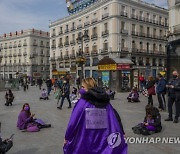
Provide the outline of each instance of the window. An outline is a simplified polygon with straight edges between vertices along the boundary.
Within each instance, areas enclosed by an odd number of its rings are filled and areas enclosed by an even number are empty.
[[[153,44],[153,52],[157,51],[156,50],[156,44]]]
[[[62,44],[62,38],[60,38],[59,41],[60,44]]]
[[[103,50],[106,51],[108,50],[108,43],[106,41],[103,45]]]
[[[154,28],[153,31],[153,35],[155,38],[156,34],[156,28]]]
[[[140,33],[144,33],[144,28],[141,24],[140,27]]]
[[[136,44],[134,40],[132,42],[132,49],[136,49]]]
[[[150,17],[150,14],[148,12],[147,14],[147,19],[151,18]]]
[[[140,50],[143,50],[143,44],[144,43],[140,42]]]
[[[132,24],[132,32],[135,32],[136,30],[136,25],[134,24]]]
[[[147,36],[151,35],[150,34],[150,29],[151,28],[147,27]]]
[[[97,27],[93,27],[93,29],[92,33],[95,34],[97,33]]]
[[[159,32],[160,33],[160,37],[164,36],[163,35],[163,33],[161,29]]]
[[[125,30],[125,22],[123,21],[121,21],[121,30]]]
[[[149,52],[149,43],[147,43],[147,52]]]
[[[163,51],[161,43],[159,46],[159,52],[162,53]]]
[[[75,34],[72,34],[72,38],[75,42]]]
[[[125,40],[123,38],[121,41],[121,47],[122,49],[125,48]]]
[[[136,10],[134,9],[132,9],[132,15],[135,15],[136,14]]]
[[[104,30],[107,31],[108,29],[108,23],[104,23]]]
[[[140,11],[140,16],[142,19],[143,15],[143,11]]]
[[[41,46],[43,46],[43,41],[41,41]]]
[[[124,6],[121,7],[122,11],[122,12],[126,12],[126,7]]]
[[[69,37],[67,35],[65,40],[66,40],[67,43],[69,41]]]

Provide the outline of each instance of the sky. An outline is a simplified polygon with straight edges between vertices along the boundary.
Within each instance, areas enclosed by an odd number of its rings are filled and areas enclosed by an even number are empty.
[[[68,14],[66,6],[66,0],[0,0],[0,35],[7,33],[23,30],[30,29],[34,28],[40,30],[49,31],[49,27],[48,27],[50,22],[55,21],[62,18],[66,16],[68,16]],[[167,8],[167,0],[143,0],[150,3],[153,3],[159,6]]]

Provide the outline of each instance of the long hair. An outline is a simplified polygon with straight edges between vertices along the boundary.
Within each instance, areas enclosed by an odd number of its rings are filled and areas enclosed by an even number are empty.
[[[22,108],[21,112],[24,111],[29,115],[31,115],[30,108],[29,104],[27,103],[25,103]],[[29,106],[29,110],[27,111],[24,110],[24,108],[27,104]]]
[[[97,84],[95,80],[93,78],[89,77],[90,78],[86,78],[82,80],[82,84],[86,85],[86,86],[88,90],[97,86]]]

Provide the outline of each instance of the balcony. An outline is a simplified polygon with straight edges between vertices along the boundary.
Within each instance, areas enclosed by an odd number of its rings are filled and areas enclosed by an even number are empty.
[[[63,33],[63,31],[61,31],[60,30],[59,35],[62,35]]]
[[[51,45],[52,50],[53,49],[57,48],[56,47],[55,43],[54,45]]]
[[[52,33],[51,37],[55,37],[57,35],[54,33]]]
[[[136,48],[132,48],[132,55],[134,53],[138,53],[138,49]]]
[[[68,33],[69,31],[69,29],[67,29],[66,28],[65,33]]]
[[[91,24],[93,24],[97,22],[97,18],[95,18],[91,20]]]
[[[91,35],[91,39],[93,40],[97,40],[98,36],[97,33],[95,33]]]
[[[104,48],[101,52],[100,54],[103,55],[108,55],[108,49]]]
[[[131,18],[134,19],[136,19],[137,21],[138,17],[138,16],[134,14],[131,14]]]
[[[143,60],[139,60],[138,63],[139,66],[144,66]]]
[[[13,48],[16,48],[18,46],[15,44],[14,43]]]
[[[7,49],[7,46],[4,46],[4,49]]]
[[[153,24],[158,24],[158,21],[157,20],[153,20]]]
[[[179,5],[180,4],[180,0],[175,0],[175,5]]]
[[[138,32],[133,31],[131,32],[132,36],[138,36]]]
[[[64,42],[64,45],[65,47],[69,46],[69,41],[65,41],[67,42]]]
[[[81,24],[77,26],[77,29],[81,29],[82,28],[82,24]]]
[[[23,55],[26,56],[27,56],[27,52],[24,52]]]
[[[180,32],[180,24],[178,25],[177,25],[173,27],[174,29],[174,31],[172,32],[179,34]]]
[[[109,17],[109,13],[106,13],[102,15],[102,19],[105,19]]]
[[[37,46],[37,43],[33,43],[33,46]]]
[[[71,54],[70,57],[70,58],[75,59],[76,55],[75,57],[75,54]]]
[[[23,46],[27,46],[26,42],[25,44],[24,42]]]
[[[64,55],[64,59],[67,60],[69,59],[69,55]]]
[[[126,53],[128,53],[129,52],[127,47],[122,47],[121,50],[121,52]]]
[[[21,56],[21,53],[18,53],[18,56]]]
[[[145,18],[141,16],[139,16],[139,20],[141,21],[145,21]]]
[[[151,23],[152,21],[152,19],[146,18],[146,22],[147,22]]]
[[[106,30],[102,32],[102,37],[107,37],[109,34],[109,30]]]
[[[84,23],[84,27],[88,27],[86,26],[90,25],[90,21],[88,21]]]
[[[72,46],[76,44],[75,40],[71,40],[70,43]]]
[[[10,52],[9,57],[12,57],[12,54]]]
[[[121,29],[121,34],[128,35],[128,30],[124,29]]]
[[[146,37],[151,38],[152,38],[152,35],[148,33],[147,32]]]
[[[9,49],[13,48],[12,47],[12,45],[9,45]]]
[[[145,33],[141,32],[139,32],[139,36],[141,37],[145,37]]]
[[[96,50],[92,50],[91,52],[91,56],[97,56],[98,55],[98,51]]]
[[[43,48],[46,46],[42,44],[39,46]]]
[[[85,57],[89,57],[90,55],[89,51],[86,51],[84,54]]]
[[[157,39],[159,37],[156,35],[152,35],[153,40],[154,39]]]
[[[74,25],[72,28],[71,26],[71,31],[77,30],[76,29]]]
[[[128,16],[127,12],[121,11],[121,16],[127,17]]]
[[[21,44],[18,44],[18,47],[21,47]]]
[[[90,41],[90,38],[89,37],[85,37],[84,40],[85,44],[86,43]]]
[[[13,56],[16,57],[17,55],[18,54],[14,53]]]

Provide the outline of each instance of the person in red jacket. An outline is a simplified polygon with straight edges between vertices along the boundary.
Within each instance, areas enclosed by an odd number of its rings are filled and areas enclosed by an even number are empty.
[[[143,74],[141,72],[141,75],[139,77],[140,88],[142,88],[140,90],[142,91],[144,89],[145,85],[145,79]]]

